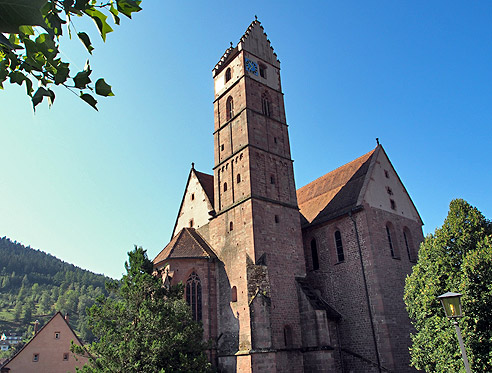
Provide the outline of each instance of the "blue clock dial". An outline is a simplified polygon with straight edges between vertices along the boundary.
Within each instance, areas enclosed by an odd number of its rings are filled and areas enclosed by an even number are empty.
[[[246,71],[247,71],[257,76],[258,76],[258,65],[253,61],[247,58],[245,58],[245,65]]]

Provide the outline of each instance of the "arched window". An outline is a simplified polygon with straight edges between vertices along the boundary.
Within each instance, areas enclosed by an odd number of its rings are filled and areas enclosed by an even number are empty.
[[[235,286],[234,285],[231,289],[231,302],[237,302],[237,287]]]
[[[317,246],[316,241],[314,238],[311,241],[311,250],[312,260],[313,270],[315,270],[319,269],[319,262]]]
[[[232,96],[229,96],[226,102],[226,120],[230,120],[234,115],[234,109],[233,100]]]
[[[293,343],[292,329],[290,325],[285,325],[284,328],[284,339],[285,347],[292,347]]]
[[[227,182],[224,182],[223,190],[224,192],[227,191]]]
[[[239,174],[237,174],[237,183],[240,183],[241,181],[241,175]]]
[[[196,321],[200,321],[202,318],[202,302],[201,283],[198,275],[194,272],[192,272],[186,283],[186,300],[192,311],[193,319]]]
[[[269,96],[265,94],[263,95],[262,96],[262,113],[266,116],[270,117],[271,113],[270,106],[270,102],[268,97]]]
[[[397,258],[398,256],[397,248],[396,247],[396,243],[393,241],[392,236],[392,228],[389,223],[386,226],[387,237],[391,255],[393,258]]]
[[[229,67],[226,71],[225,76],[225,81],[228,82],[231,78],[231,70]]]
[[[411,262],[415,262],[416,260],[416,256],[414,255],[412,238],[410,232],[406,226],[403,231],[403,235],[409,261]]]
[[[344,260],[344,256],[343,245],[340,231],[338,230],[334,233],[336,248],[337,254],[337,258],[338,262],[343,262]]]

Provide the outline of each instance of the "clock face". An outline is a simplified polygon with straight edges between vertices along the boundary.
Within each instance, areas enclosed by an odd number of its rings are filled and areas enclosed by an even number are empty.
[[[257,76],[258,74],[258,66],[254,61],[250,60],[247,58],[245,58],[245,65],[246,71],[247,71]]]

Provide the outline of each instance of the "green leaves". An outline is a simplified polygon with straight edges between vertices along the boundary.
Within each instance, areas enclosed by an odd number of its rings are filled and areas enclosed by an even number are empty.
[[[9,33],[19,33],[19,27],[25,25],[47,27],[40,10],[47,2],[47,0],[0,0],[0,32]]]
[[[419,369],[431,372],[459,372],[463,365],[459,351],[455,334],[451,324],[445,317],[443,310],[436,297],[448,291],[463,293],[463,311],[465,316],[460,322],[473,372],[492,371],[492,315],[490,300],[492,296],[492,252],[491,241],[492,225],[478,210],[462,200],[452,200],[447,218],[442,227],[437,229],[433,235],[427,236],[420,249],[418,263],[414,266],[412,274],[406,280],[404,299],[410,316],[416,329],[416,333],[412,337],[413,344],[411,349],[412,365]]]
[[[93,86],[90,76],[92,72],[88,66],[74,76],[70,76],[70,64],[62,60],[60,53],[59,37],[65,27],[68,31],[71,38],[71,29],[75,30],[73,15],[90,17],[95,23],[99,33],[105,42],[108,33],[113,31],[107,20],[109,12],[115,24],[120,24],[119,12],[131,19],[132,14],[141,10],[140,1],[128,0],[112,0],[98,4],[95,0],[0,0],[0,89],[8,77],[11,84],[25,84],[27,94],[31,97],[34,109],[47,96],[50,106],[54,99],[54,92],[49,88],[52,84],[62,85],[68,89],[80,89],[79,95],[81,99],[97,110],[96,106],[97,102],[92,95],[92,91],[103,97],[114,96],[110,85],[101,77]],[[90,55],[94,50],[89,34],[81,30],[77,35]],[[47,31],[40,33],[33,28],[39,25]],[[32,87],[35,83],[39,88],[34,95]],[[69,85],[70,77],[73,81],[73,86]]]

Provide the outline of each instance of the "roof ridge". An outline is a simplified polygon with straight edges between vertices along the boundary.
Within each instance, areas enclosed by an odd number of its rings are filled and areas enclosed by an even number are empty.
[[[349,162],[344,164],[333,170],[321,176],[305,185],[298,189],[297,188],[297,192],[301,191],[301,190],[317,181],[326,177],[331,174],[332,174],[341,169],[354,163],[362,158],[366,156],[369,158],[376,149],[376,148],[364,154]]]

